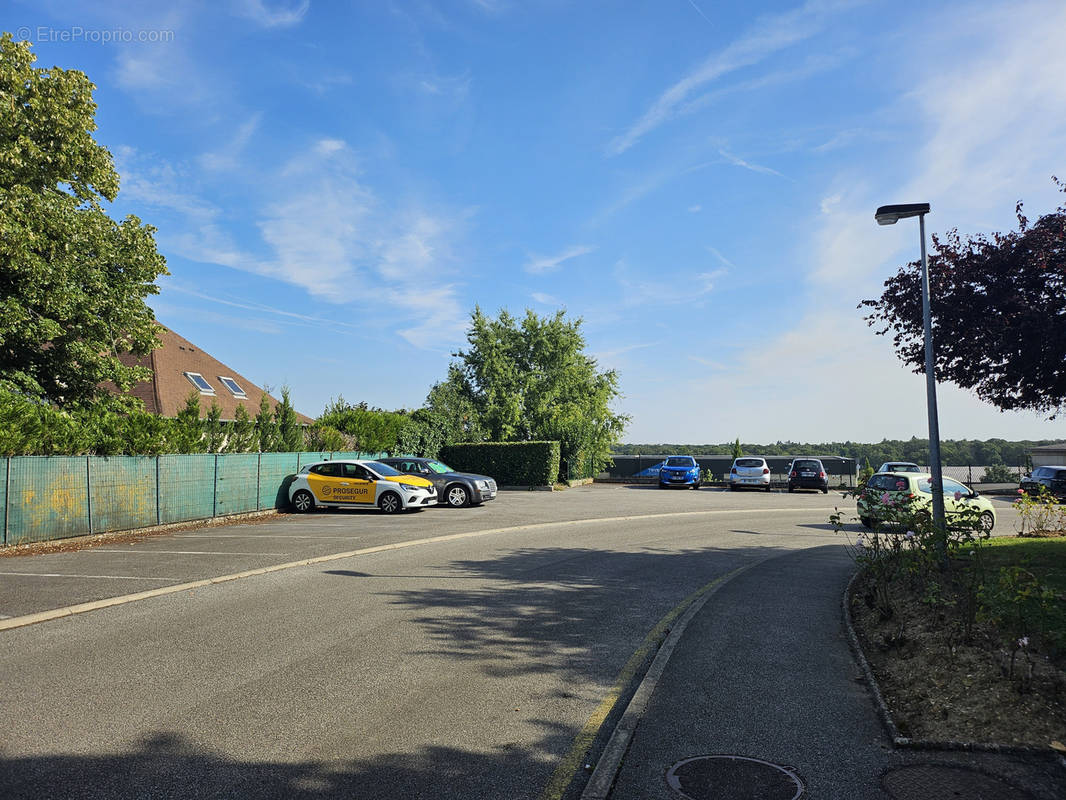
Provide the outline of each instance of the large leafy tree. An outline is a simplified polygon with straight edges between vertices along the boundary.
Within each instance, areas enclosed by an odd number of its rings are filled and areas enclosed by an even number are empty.
[[[110,153],[93,139],[95,120],[94,85],[80,71],[36,68],[28,42],[15,42],[9,33],[0,38],[0,387],[66,407],[90,404],[105,393],[100,384],[109,380],[123,390],[148,377],[144,369],[123,366],[117,357],[121,353],[145,354],[158,345],[154,315],[143,299],[158,291],[154,281],[166,271],[164,258],[157,252],[151,228],[132,216],[116,223],[103,211],[102,202],[115,200],[119,181]]]
[[[568,321],[562,311],[543,319],[529,309],[520,321],[504,310],[493,320],[476,307],[468,334],[469,349],[454,354],[460,360],[454,363],[444,386],[435,386],[430,400],[443,401],[451,395],[462,407],[474,409],[477,418],[472,427],[481,428],[491,441],[560,440],[563,458],[588,458],[600,465],[609,459],[610,449],[624,429],[629,417],[612,412],[610,404],[619,394],[617,373],[612,370],[598,371],[596,361],[584,353],[585,341],[581,331],[581,320]]]
[[[943,237],[933,236],[933,253],[929,259],[936,376],[967,388],[1002,410],[1029,409],[1055,417],[1066,405],[1066,205],[1030,224],[1019,203],[1016,207],[1018,230],[963,238],[955,229]],[[920,283],[920,262],[910,262],[886,282],[882,296],[859,304],[871,310],[866,321],[883,335],[891,333],[897,356],[917,372],[924,372],[924,346]],[[1066,192],[1066,185],[1055,179],[1056,184]]]

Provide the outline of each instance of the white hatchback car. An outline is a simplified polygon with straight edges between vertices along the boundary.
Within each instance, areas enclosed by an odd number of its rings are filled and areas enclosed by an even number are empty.
[[[765,459],[760,457],[741,457],[734,460],[731,468],[729,481],[731,491],[743,487],[771,490],[771,472]]]

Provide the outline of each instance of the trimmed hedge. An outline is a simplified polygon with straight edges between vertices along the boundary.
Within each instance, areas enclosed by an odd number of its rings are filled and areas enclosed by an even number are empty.
[[[495,479],[499,486],[549,486],[557,482],[560,464],[560,444],[557,440],[507,443],[471,443],[451,445],[441,448],[439,458],[456,470],[486,475]]]

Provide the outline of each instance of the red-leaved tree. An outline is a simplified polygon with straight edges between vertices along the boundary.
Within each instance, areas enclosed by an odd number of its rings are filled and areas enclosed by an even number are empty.
[[[1031,409],[1054,418],[1066,408],[1066,204],[1030,224],[1017,203],[1018,230],[962,238],[954,228],[943,237],[932,236],[933,248],[929,261],[936,377],[974,391],[979,397],[1001,409]],[[921,294],[921,263],[917,260],[902,267],[886,284],[880,298],[863,301],[858,307],[871,310],[865,320],[881,335],[891,334],[898,357],[920,374],[924,372],[924,345]],[[1066,193],[1066,183],[1052,179]]]

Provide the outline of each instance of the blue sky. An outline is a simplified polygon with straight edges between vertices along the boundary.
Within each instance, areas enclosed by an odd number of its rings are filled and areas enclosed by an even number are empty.
[[[987,231],[1012,227],[1014,203],[1022,198],[1032,217],[1059,204],[1050,175],[1066,176],[1065,4],[1049,2],[903,2],[886,0],[581,2],[574,0],[472,0],[339,3],[299,0],[95,4],[35,0],[5,5],[2,27],[34,41],[39,65],[83,69],[97,85],[97,139],[113,152],[123,183],[113,214],[135,213],[154,226],[170,270],[152,304],[159,320],[261,385],[290,385],[297,408],[313,417],[335,396],[387,408],[418,407],[461,345],[471,309],[552,312],[559,307],[584,319],[589,352],[621,376],[620,410],[633,416],[625,441],[668,442],[875,440],[925,434],[924,380],[901,367],[886,341],[867,328],[855,306],[919,251],[917,224],[878,228],[872,213],[882,203],[929,201],[929,230]],[[961,390],[941,385],[941,434],[946,438],[1066,438],[1066,422],[997,411]]]

